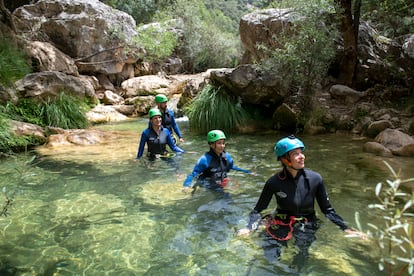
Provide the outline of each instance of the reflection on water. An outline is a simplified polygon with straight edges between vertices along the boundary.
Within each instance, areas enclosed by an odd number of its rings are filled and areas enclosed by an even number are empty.
[[[284,249],[280,262],[268,264],[259,245],[259,234],[254,234],[249,238],[235,238],[235,232],[246,224],[248,214],[253,207],[264,183],[279,167],[272,152],[275,140],[281,137],[271,133],[262,133],[254,135],[228,135],[227,148],[238,166],[257,172],[257,177],[237,172],[230,173],[233,180],[229,190],[231,198],[227,199],[221,195],[199,189],[193,195],[181,193],[182,182],[199,158],[208,148],[205,137],[191,134],[186,122],[180,122],[187,142],[180,146],[189,152],[175,159],[178,170],[168,162],[158,160],[152,163],[135,161],[140,134],[147,124],[147,119],[99,127],[115,133],[115,140],[105,145],[81,147],[46,148],[41,146],[32,154],[21,154],[14,159],[2,160],[0,167],[0,176],[7,195],[13,198],[13,205],[9,210],[10,216],[0,218],[0,235],[1,275],[291,275],[288,267],[294,253],[293,245]],[[379,158],[361,152],[362,141],[350,136],[327,136],[305,137],[307,166],[323,174],[335,210],[353,226],[354,211],[359,211],[363,220],[375,220],[375,216],[369,215],[367,205],[375,200],[373,190],[377,182],[385,180],[389,173]],[[378,275],[375,246],[369,242],[346,238],[336,226],[322,218],[325,222],[317,234],[317,241],[311,246],[309,260],[304,269],[304,275]],[[414,163],[412,159],[392,158],[387,160],[408,174]],[[34,153],[37,157],[31,165],[25,164]]]

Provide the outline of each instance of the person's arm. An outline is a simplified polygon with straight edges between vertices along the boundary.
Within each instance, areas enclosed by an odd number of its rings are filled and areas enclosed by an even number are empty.
[[[172,151],[180,153],[184,153],[185,151],[176,145],[172,139],[171,135],[167,128],[162,129],[167,133],[167,142]]]
[[[238,236],[247,235],[251,233],[249,232],[256,230],[260,224],[262,219],[261,216],[260,212],[266,209],[268,206],[271,200],[273,195],[273,191],[272,191],[270,182],[268,181],[267,181],[262,191],[258,201],[255,207],[251,212],[249,216],[249,221],[246,228],[240,229],[237,234]]]
[[[344,221],[336,212],[332,206],[329,200],[328,194],[327,194],[325,186],[321,177],[317,191],[316,198],[319,206],[321,210],[327,218],[335,224],[342,230],[348,229],[349,228]]]
[[[230,165],[230,169],[237,171],[239,171],[250,174],[252,173],[251,171],[244,169],[241,168],[235,165],[234,166],[234,161],[229,153],[226,152],[227,156],[227,159]]]
[[[366,239],[367,235],[364,233],[355,229],[349,227],[344,221],[341,216],[338,215],[332,206],[329,200],[328,194],[327,194],[325,186],[322,180],[321,180],[316,197],[321,210],[325,215],[328,219],[338,226],[342,230],[346,233],[351,236],[357,236],[361,238],[362,239]]]
[[[190,187],[194,177],[196,177],[202,173],[207,169],[208,165],[208,161],[205,155],[201,156],[203,157],[200,157],[193,169],[192,173],[188,175],[186,179],[184,181],[183,186],[188,188],[189,187]]]
[[[170,117],[172,122],[172,126],[174,131],[180,140],[181,138],[182,140],[182,135],[178,125],[176,122],[175,118],[174,113],[171,109],[170,111]]]
[[[145,145],[146,141],[147,143],[148,137],[145,131],[143,131],[141,135],[141,137],[138,149],[137,156],[136,158],[138,159],[142,157],[144,151]]]

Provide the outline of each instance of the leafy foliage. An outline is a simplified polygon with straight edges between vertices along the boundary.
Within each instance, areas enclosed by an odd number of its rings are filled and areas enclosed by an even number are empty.
[[[248,116],[247,113],[242,106],[239,100],[226,94],[225,93],[224,89],[210,85],[206,85],[202,90],[185,109],[188,115],[191,128],[196,131],[206,132],[212,129],[221,129],[225,131],[230,132],[238,126],[243,125]]]
[[[11,85],[17,80],[21,78],[30,72],[30,67],[26,63],[24,58],[24,54],[15,47],[8,42],[6,38],[0,35],[0,84],[7,86]]]
[[[134,42],[141,45],[145,48],[147,52],[147,56],[149,60],[159,60],[169,56],[173,53],[178,43],[178,38],[176,34],[168,30],[168,26],[166,22],[158,28],[154,26],[150,26],[145,28],[138,28],[138,35],[133,38]]]
[[[388,163],[384,162],[392,173],[393,179],[386,181],[387,187],[382,183],[378,183],[375,190],[375,194],[379,203],[369,205],[369,208],[378,211],[379,217],[382,217],[383,224],[376,225],[372,223],[367,224],[374,230],[368,232],[369,237],[374,239],[380,251],[380,255],[379,266],[380,270],[386,269],[389,275],[402,275],[407,271],[409,275],[413,275],[414,271],[414,237],[413,226],[414,214],[413,210],[414,198],[414,193],[409,194],[401,189],[401,184],[410,182],[414,182],[414,178],[403,180],[399,176]],[[357,223],[361,229],[358,212],[356,213]]]
[[[195,72],[199,72],[211,68],[235,66],[241,54],[241,45],[236,33],[229,31],[231,24],[228,17],[225,16],[219,11],[210,12],[201,0],[189,1],[191,0],[177,0],[177,4],[169,8],[166,13],[170,18],[180,19],[183,23],[182,27],[185,35],[180,45],[180,49],[185,53],[182,57],[188,71]]]
[[[385,0],[381,1],[373,0],[367,0],[362,7],[363,9],[363,18],[368,21],[372,22],[380,32],[389,37],[396,37],[414,32],[414,2],[411,0]]]

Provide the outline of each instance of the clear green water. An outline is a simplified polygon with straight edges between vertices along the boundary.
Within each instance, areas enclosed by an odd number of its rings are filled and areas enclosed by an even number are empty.
[[[192,169],[197,160],[208,148],[205,137],[190,133],[187,122],[180,123],[187,141],[181,145],[188,153],[174,159],[179,166],[178,172],[167,162],[159,160],[152,164],[134,161],[141,131],[147,126],[147,119],[102,126],[98,128],[115,132],[111,141],[104,145],[82,147],[40,148],[33,152],[22,154],[12,159],[0,160],[0,177],[3,189],[14,200],[7,217],[0,217],[0,275],[292,275],[283,268],[289,264],[294,250],[292,246],[286,249],[279,263],[273,264],[267,262],[260,247],[258,233],[246,238],[235,237],[235,232],[244,226],[249,212],[254,206],[264,183],[279,167],[272,152],[273,144],[280,136],[275,133],[259,133],[252,135],[228,135],[227,148],[238,166],[254,171],[259,175],[255,176],[232,172],[233,185],[229,191],[233,202],[227,203],[209,191],[198,190],[194,195],[181,193],[182,180]],[[373,189],[378,182],[386,179],[388,172],[380,158],[361,152],[362,140],[348,135],[326,135],[314,137],[302,137],[306,145],[307,166],[321,173],[324,177],[331,200],[338,213],[354,227],[354,211],[360,211],[363,225],[368,221],[375,222],[378,218],[369,213],[368,204],[375,201]],[[376,261],[378,250],[371,242],[348,238],[334,225],[320,216],[324,222],[317,234],[317,241],[311,246],[309,259],[303,270],[303,275],[379,275]],[[401,168],[408,178],[414,161],[406,158],[387,159],[396,169]],[[34,154],[36,158],[30,165],[26,164]]]

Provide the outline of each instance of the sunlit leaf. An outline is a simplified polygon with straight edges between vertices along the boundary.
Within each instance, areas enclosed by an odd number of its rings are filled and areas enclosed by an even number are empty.
[[[377,184],[375,190],[375,195],[378,197],[382,189],[382,183],[381,182]]]

